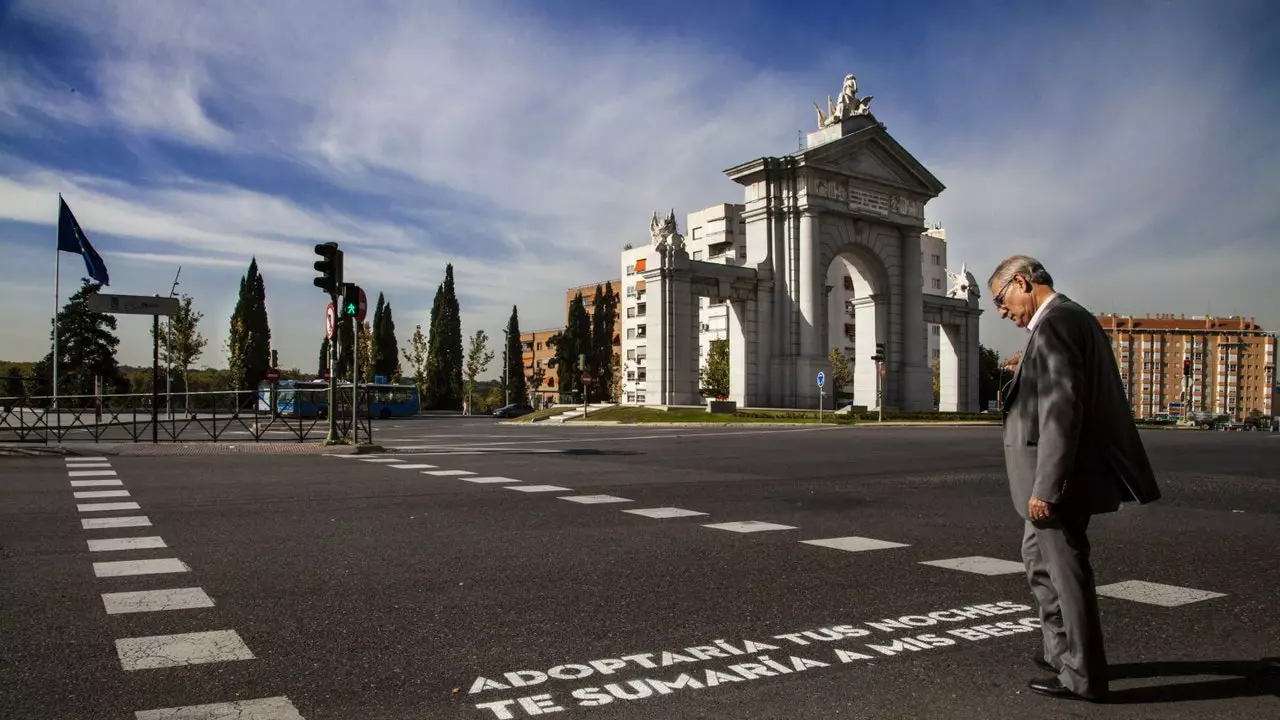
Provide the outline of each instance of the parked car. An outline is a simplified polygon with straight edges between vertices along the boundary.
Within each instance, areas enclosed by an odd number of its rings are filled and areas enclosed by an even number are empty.
[[[532,406],[525,404],[508,404],[493,411],[493,417],[502,418],[513,418],[534,412]]]

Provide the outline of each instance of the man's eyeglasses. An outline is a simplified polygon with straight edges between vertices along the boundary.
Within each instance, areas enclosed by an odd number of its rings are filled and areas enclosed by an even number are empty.
[[[1016,275],[1007,280],[998,293],[993,299],[995,305],[998,309],[1002,309],[1004,306],[1003,299],[1010,286],[1017,277]]]

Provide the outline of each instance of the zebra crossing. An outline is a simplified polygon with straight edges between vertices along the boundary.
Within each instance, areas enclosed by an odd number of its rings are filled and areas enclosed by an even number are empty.
[[[507,490],[529,495],[555,494],[556,499],[580,506],[616,506],[635,502],[628,498],[605,494],[560,494],[576,492],[572,488],[549,484],[527,484],[516,478],[501,476],[479,476],[477,472],[460,469],[441,469],[435,465],[419,463],[402,457],[381,455],[332,455],[341,460],[374,464],[393,469],[413,471],[433,477],[451,477],[477,485],[497,485]],[[1134,579],[1098,586],[1097,593],[1104,597],[1165,607],[1173,607],[1225,597],[1226,593]],[[981,556],[960,556],[919,561],[915,564],[941,570],[985,576],[996,576],[1026,573],[1022,560]],[[911,547],[909,543],[886,539],[850,535],[833,537],[800,539],[796,541],[808,546],[848,553],[882,552]],[[703,528],[742,535],[794,531],[804,534],[802,527],[764,520],[748,519],[698,524]],[[668,520],[680,518],[708,518],[710,513],[698,510],[678,507],[620,508],[623,513],[658,520]],[[423,453],[413,453],[410,457],[418,457]]]
[[[94,536],[85,538],[87,551],[95,558],[124,555],[124,559],[93,560],[90,565],[94,577],[106,583],[122,583],[139,576],[162,575],[187,576],[194,568],[177,557],[129,559],[127,553],[148,550],[172,550],[162,536],[122,534],[153,526],[150,516],[129,514],[143,510],[138,501],[117,499],[133,497],[106,457],[67,457],[64,464],[73,498],[78,512],[92,517],[81,517],[81,528]],[[117,660],[123,673],[211,664],[253,660],[256,656],[235,630],[226,628],[150,636],[118,638],[115,642]],[[213,718],[239,718],[243,720],[304,720],[286,696],[135,711],[136,720],[209,720]],[[215,601],[201,586],[187,586],[150,590],[115,589],[100,594],[105,615],[169,612],[215,607]],[[80,490],[87,487],[114,487],[110,490]]]

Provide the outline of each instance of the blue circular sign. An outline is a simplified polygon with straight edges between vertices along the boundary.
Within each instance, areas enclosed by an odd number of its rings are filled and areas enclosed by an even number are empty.
[[[825,382],[825,374],[821,371],[817,373],[817,384],[819,387],[823,387]]]

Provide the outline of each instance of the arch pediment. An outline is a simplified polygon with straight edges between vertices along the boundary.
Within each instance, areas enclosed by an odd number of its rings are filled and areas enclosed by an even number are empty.
[[[897,190],[905,190],[928,199],[938,196],[945,188],[941,181],[918,161],[886,131],[883,125],[876,124],[796,153],[799,166],[811,168],[821,173],[840,176],[874,186],[880,185]]]

